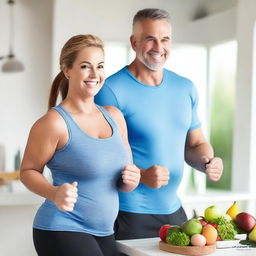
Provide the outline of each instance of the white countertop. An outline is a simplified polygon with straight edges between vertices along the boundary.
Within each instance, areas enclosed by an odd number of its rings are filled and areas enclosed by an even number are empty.
[[[131,256],[180,256],[180,254],[176,254],[163,251],[162,252],[159,248],[159,243],[160,239],[158,237],[156,238],[139,239],[129,240],[121,240],[117,241],[119,250],[124,253]],[[227,248],[223,249],[218,249],[213,253],[212,253],[208,255],[215,256],[256,256],[256,248]]]

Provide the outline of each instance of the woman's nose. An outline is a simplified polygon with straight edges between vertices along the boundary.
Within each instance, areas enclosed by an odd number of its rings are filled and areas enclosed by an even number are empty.
[[[91,68],[90,71],[90,72],[89,76],[92,77],[97,77],[97,72],[95,68]]]

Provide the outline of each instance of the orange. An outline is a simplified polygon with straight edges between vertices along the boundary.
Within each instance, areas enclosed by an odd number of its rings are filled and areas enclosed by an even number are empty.
[[[206,245],[210,245],[215,244],[217,237],[218,234],[217,231],[212,225],[208,224],[207,225],[203,227],[202,231],[202,235],[206,238]]]

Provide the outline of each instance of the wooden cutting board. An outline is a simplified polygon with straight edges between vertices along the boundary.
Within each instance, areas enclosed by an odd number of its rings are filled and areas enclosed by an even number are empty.
[[[216,245],[200,246],[176,246],[167,244],[166,242],[160,241],[159,243],[159,247],[161,250],[173,253],[184,255],[195,256],[206,255],[212,253],[216,250]]]

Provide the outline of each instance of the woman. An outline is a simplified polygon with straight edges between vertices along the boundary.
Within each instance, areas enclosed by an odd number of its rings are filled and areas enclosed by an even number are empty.
[[[34,124],[30,132],[21,167],[21,180],[31,191],[46,198],[35,217],[33,227],[33,237],[36,250],[39,256],[75,256],[118,255],[113,235],[113,224],[118,212],[118,189],[125,192],[131,191],[138,186],[140,178],[140,171],[135,165],[131,164],[131,151],[128,143],[126,125],[123,117],[120,111],[111,106],[103,107],[97,106],[94,102],[94,97],[102,87],[104,80],[104,52],[103,43],[98,37],[91,35],[77,35],[68,40],[61,51],[60,62],[61,71],[53,82],[49,99],[49,111]],[[45,164],[52,171],[53,185],[44,178],[43,171]],[[60,105],[55,106],[59,92],[63,100]]]

